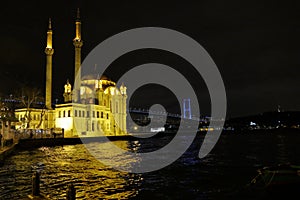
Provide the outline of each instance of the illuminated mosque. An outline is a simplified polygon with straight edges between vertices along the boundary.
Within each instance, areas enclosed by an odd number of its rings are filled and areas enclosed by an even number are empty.
[[[74,88],[81,88],[76,91],[72,87],[68,80],[65,85],[63,94],[64,100],[64,104],[56,104],[54,109],[52,106],[52,59],[54,52],[52,44],[52,36],[53,32],[50,18],[47,34],[47,45],[45,49],[46,59],[46,77],[45,100],[45,108],[28,108],[22,108],[15,111],[16,116],[20,122],[16,127],[17,129],[52,130],[50,131],[62,129],[65,137],[87,137],[98,136],[100,132],[110,136],[127,134],[126,127],[126,101],[127,99],[126,88],[123,83],[119,88],[116,83],[104,76],[101,77],[93,75],[89,75],[81,77],[81,49],[83,45],[81,34],[81,22],[78,8],[75,24],[76,28],[75,37],[73,43],[75,50],[75,64],[74,68],[75,80],[78,73],[82,79],[76,82],[77,86]],[[29,112],[30,122],[25,128],[24,118]]]

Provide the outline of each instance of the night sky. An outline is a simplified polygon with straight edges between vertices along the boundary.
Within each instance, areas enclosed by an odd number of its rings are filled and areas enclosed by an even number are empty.
[[[0,94],[6,95],[14,92],[25,84],[30,85],[44,89],[45,80],[45,56],[46,36],[48,17],[52,17],[54,34],[53,81],[53,97],[62,101],[63,86],[67,79],[73,80],[74,62],[74,48],[72,43],[75,29],[74,21],[77,7],[81,8],[82,28],[82,37],[84,44],[82,51],[82,59],[98,44],[111,36],[125,30],[139,27],[150,26],[164,27],[179,31],[191,37],[197,41],[206,49],[217,65],[223,78],[227,94],[228,106],[228,117],[262,113],[266,111],[275,111],[279,104],[283,110],[300,110],[300,36],[300,3],[284,1],[248,1],[232,0],[224,1],[210,0],[190,2],[186,1],[177,2],[173,1],[75,1],[66,0],[62,1],[12,1],[1,2],[0,63],[1,70],[0,79]],[[148,61],[153,61],[172,64],[185,68],[185,64],[175,56],[165,53],[160,57],[158,52],[147,52],[141,51],[134,55],[126,55],[128,57],[115,62],[115,69],[124,69],[128,66]],[[201,86],[196,89],[200,96],[205,96],[205,87]],[[197,82],[198,79],[190,75],[191,82]],[[199,101],[207,101],[206,97]],[[115,78],[119,75],[110,75]],[[210,109],[204,108],[205,112]],[[188,74],[184,69],[183,73]]]

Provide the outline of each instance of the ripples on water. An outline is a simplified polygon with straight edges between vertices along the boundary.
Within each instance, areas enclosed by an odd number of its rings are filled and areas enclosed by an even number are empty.
[[[131,198],[142,199],[180,199],[184,198],[195,199],[225,199],[224,194],[233,192],[249,182],[254,177],[257,169],[263,166],[289,162],[299,164],[300,151],[298,146],[300,141],[300,134],[293,134],[276,134],[226,135],[222,136],[214,149],[208,156],[201,160],[197,157],[202,137],[198,136],[190,148],[181,158],[171,165],[163,169],[154,172],[139,174],[120,172],[102,164],[89,154],[84,145],[71,145],[52,147],[44,147],[28,151],[20,151],[6,160],[4,165],[0,169],[0,199],[21,199],[31,193],[31,178],[33,171],[39,171],[41,175],[41,191],[52,199],[65,199],[68,182],[75,185],[77,199],[127,199]],[[119,146],[134,152],[150,152],[168,141],[169,137],[135,141],[120,141],[114,142]],[[116,164],[129,165],[133,158],[121,155],[112,157],[109,152],[101,157],[110,160]],[[89,147],[96,147],[100,143],[89,143]]]
[[[66,191],[68,183],[73,183],[76,188],[76,198],[81,199],[110,198],[119,199],[129,198],[136,195],[138,191],[135,188],[139,186],[142,178],[139,174],[130,174],[114,170],[103,165],[87,152],[83,145],[69,145],[61,147],[44,147],[31,151],[21,151],[7,160],[5,164],[1,169],[0,177],[1,193],[0,199],[17,199],[25,196],[31,193],[31,178],[33,171],[39,171],[41,174],[41,191],[53,199],[65,199]]]

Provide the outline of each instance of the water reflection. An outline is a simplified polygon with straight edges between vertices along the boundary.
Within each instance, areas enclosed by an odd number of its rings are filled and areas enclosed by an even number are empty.
[[[136,196],[139,191],[139,186],[142,180],[141,176],[137,174],[131,174],[117,171],[104,165],[91,155],[89,153],[83,145],[73,145],[75,146],[53,147],[43,147],[33,151],[28,151],[20,152],[16,155],[12,157],[0,172],[0,183],[1,187],[0,192],[0,199],[17,199],[25,197],[31,190],[31,176],[33,171],[39,171],[41,174],[41,191],[52,199],[65,199],[67,187],[68,183],[73,183],[76,189],[76,195],[77,199],[97,199],[101,198],[110,199],[125,199]],[[127,158],[119,157],[110,157],[109,152],[105,157],[115,163],[123,163]],[[117,143],[124,148],[129,144],[125,141],[118,141]],[[91,142],[90,146],[96,148],[99,144]],[[17,189],[20,193],[15,192]]]
[[[5,161],[4,166],[0,167],[0,199],[22,199],[31,193],[31,178],[33,171],[41,171],[41,191],[47,194],[50,199],[66,199],[67,183],[73,183],[77,191],[77,199],[204,199],[233,199],[225,197],[229,194],[235,194],[236,190],[248,184],[256,174],[257,168],[278,164],[284,162],[290,162],[296,165],[300,165],[299,161],[300,153],[299,149],[300,135],[297,131],[297,134],[290,133],[272,134],[231,134],[222,136],[212,152],[206,158],[199,160],[198,155],[202,137],[198,136],[189,150],[179,159],[171,165],[157,171],[141,174],[128,173],[118,171],[100,162],[90,154],[84,145],[80,145],[57,147],[45,147],[29,151],[20,151]],[[151,152],[158,149],[169,141],[171,137],[162,137],[149,140],[125,141],[114,141],[114,145],[134,153]],[[112,156],[110,150],[105,153],[97,155],[103,159],[114,164],[130,168],[134,164],[138,165],[141,160],[123,155]],[[104,149],[109,147],[103,142],[91,142],[87,144],[97,153],[100,144]],[[247,198],[250,199],[262,199],[259,193],[252,193],[259,198]],[[159,163],[164,155],[154,160]]]
[[[106,142],[98,143],[100,142],[89,143],[85,144],[85,146],[94,158],[103,163],[104,165],[114,167],[115,169],[119,169],[122,171],[132,171],[133,168],[141,161],[140,157],[135,154],[139,148],[139,142],[137,141],[116,141],[112,142]],[[119,150],[122,149],[122,151]],[[130,153],[127,152],[132,152]]]

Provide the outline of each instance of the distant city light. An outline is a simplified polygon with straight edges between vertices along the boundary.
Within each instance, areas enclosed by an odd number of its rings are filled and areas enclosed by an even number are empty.
[[[165,127],[159,127],[157,128],[152,128],[151,127],[150,132],[161,132],[165,131]]]
[[[256,126],[256,123],[251,121],[250,124],[250,126]]]

